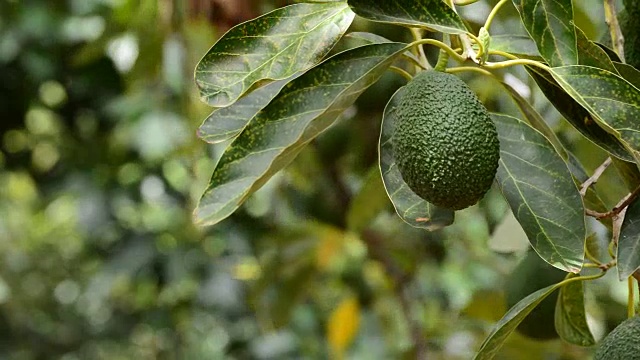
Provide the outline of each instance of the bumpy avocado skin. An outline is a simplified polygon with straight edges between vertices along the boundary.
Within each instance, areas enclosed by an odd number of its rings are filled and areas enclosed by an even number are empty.
[[[427,201],[437,206],[454,210],[464,209],[478,202],[490,188],[497,170],[499,158],[499,143],[496,129],[486,109],[477,97],[465,83],[454,75],[428,69],[419,73],[407,84],[397,106],[395,130],[392,136],[394,156],[403,179],[412,191]]]
[[[522,261],[517,265],[508,278],[505,286],[507,306],[510,308],[527,296],[540,289],[559,282],[565,278],[566,272],[553,267],[540,258],[535,251],[530,250]],[[517,329],[519,333],[528,337],[539,340],[548,340],[558,338],[559,336],[555,328],[554,318],[558,292],[556,291],[543,300],[538,306],[531,311],[528,315],[520,324]]]
[[[636,316],[626,320],[619,325],[601,341],[594,355],[594,360],[640,360],[640,317]]]

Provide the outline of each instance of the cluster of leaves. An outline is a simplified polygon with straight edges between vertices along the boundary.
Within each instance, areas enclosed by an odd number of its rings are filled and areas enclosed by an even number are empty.
[[[632,191],[640,184],[636,165],[640,160],[639,114],[640,94],[640,71],[622,62],[614,51],[592,41],[575,24],[572,0],[512,0],[529,37],[490,35],[490,22],[506,1],[500,1],[477,36],[456,11],[456,7],[441,0],[397,0],[391,1],[351,0],[347,1],[317,1],[286,6],[230,29],[207,53],[196,67],[195,77],[203,101],[216,108],[200,127],[199,136],[210,144],[229,140],[194,214],[197,224],[214,225],[229,216],[270,179],[287,165],[356,102],[359,96],[391,69],[407,76],[429,66],[421,46],[427,44],[439,47],[444,57],[466,65],[447,68],[449,72],[475,71],[500,82],[521,110],[521,118],[497,113],[492,116],[499,134],[501,158],[496,182],[535,251],[548,263],[569,273],[566,280],[532,293],[507,312],[479,349],[476,359],[491,359],[525,316],[553,291],[561,289],[555,323],[563,340],[583,346],[595,343],[585,320],[582,281],[598,278],[615,265],[620,280],[628,279],[640,266],[640,256],[637,250],[640,240],[635,231],[640,202],[635,191],[610,213],[597,192],[587,185],[579,187],[588,177],[586,169],[530,103],[505,81],[501,69],[522,65],[549,100],[572,126],[609,155]],[[399,216],[410,225],[432,231],[453,224],[454,212],[437,208],[414,195],[403,181],[395,164],[389,141],[393,130],[396,100],[401,90],[391,97],[384,112],[379,143],[379,166],[384,187]],[[603,263],[584,250],[589,248],[585,212],[597,218],[613,231],[611,263]],[[367,20],[413,28],[414,42],[393,42],[373,33],[353,32],[345,35],[356,14]],[[360,45],[326,57],[342,37],[360,39]],[[461,49],[453,49],[442,41],[420,37],[425,30],[446,35]],[[577,277],[585,265],[601,271]],[[624,222],[620,212],[628,206]]]

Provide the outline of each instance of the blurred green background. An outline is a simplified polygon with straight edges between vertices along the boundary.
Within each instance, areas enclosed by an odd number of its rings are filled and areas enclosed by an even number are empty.
[[[431,233],[409,227],[396,216],[386,196],[376,165],[380,116],[387,99],[404,80],[391,72],[370,90],[335,125],[303,151],[297,160],[254,195],[237,213],[213,228],[196,228],[191,221],[192,212],[225,145],[207,145],[196,137],[196,129],[212,109],[201,103],[191,75],[198,60],[227,28],[292,1],[254,0],[2,0],[0,10],[0,359],[408,359],[427,354],[430,359],[469,359],[506,308],[502,289],[509,274],[526,252],[526,240],[496,188],[477,206],[458,212],[454,226]],[[592,331],[598,338],[626,316],[626,286],[610,275],[588,287],[587,306]],[[607,156],[581,138],[533,88],[524,71],[507,74],[509,81],[525,93],[591,171]],[[503,359],[585,359],[591,350],[570,346],[559,341],[536,342],[515,333],[499,356]],[[605,31],[600,0],[576,1],[576,23],[593,39]],[[473,76],[464,77],[490,109],[517,114],[513,103],[492,83]],[[506,34],[524,32],[511,5],[501,12],[493,32]],[[353,30],[374,31],[394,39],[408,39],[406,30],[355,20]],[[470,22],[482,22],[496,1],[482,1],[461,11]],[[600,189],[610,205],[625,191],[611,174]],[[602,226],[590,224],[602,244],[608,235]]]

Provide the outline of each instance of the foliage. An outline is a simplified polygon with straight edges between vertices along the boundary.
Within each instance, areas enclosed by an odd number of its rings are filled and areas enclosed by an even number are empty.
[[[640,146],[637,123],[640,94],[638,70],[621,62],[615,52],[591,41],[577,24],[573,1],[512,0],[526,33],[509,41],[509,34],[500,35],[497,47],[493,47],[491,25],[509,1],[500,0],[477,28],[457,11],[475,1],[399,0],[385,2],[352,0],[292,4],[233,28],[213,46],[196,67],[196,79],[202,96],[209,100],[212,88],[239,84],[236,97],[225,103],[208,102],[223,109],[239,97],[255,109],[242,118],[246,126],[236,133],[220,159],[194,214],[198,223],[212,225],[222,221],[289,163],[357,101],[358,96],[380,79],[385,70],[395,71],[409,81],[426,68],[453,73],[469,72],[502,83],[523,114],[507,113],[498,105],[493,118],[500,139],[500,164],[495,181],[533,248],[546,263],[571,274],[565,280],[534,292],[513,306],[491,332],[476,354],[477,359],[494,358],[518,324],[550,294],[559,289],[555,320],[556,330],[564,340],[584,347],[594,343],[586,320],[583,281],[598,279],[615,266],[622,281],[640,269],[634,219],[640,185],[637,180]],[[600,152],[614,158],[632,192],[612,210],[603,213],[599,190],[590,188],[613,160],[607,159],[588,180],[580,158],[539,113],[533,105],[506,81],[515,65],[524,67],[553,105],[583,136],[600,147]],[[407,224],[432,231],[452,224],[454,212],[436,208],[410,190],[396,166],[412,159],[394,159],[394,125],[402,115],[395,110],[406,89],[402,88],[391,97],[382,121],[379,149],[381,175],[389,197],[399,215]],[[338,43],[351,19],[350,11],[369,21],[410,28],[412,42],[390,41],[376,33],[356,32],[351,36],[366,44],[351,46],[325,60],[310,60],[309,54],[326,53]],[[612,261],[603,263],[589,252],[586,214],[612,229],[608,244]],[[604,4],[613,37],[620,33],[610,1]],[[315,30],[332,22],[336,31],[317,41]],[[208,126],[199,133],[205,139],[230,134]],[[424,335],[419,331],[413,335],[416,355],[421,358],[427,355],[419,344]],[[434,46],[439,52],[436,65],[425,55],[424,45]],[[289,50],[312,41],[318,45],[302,55]],[[373,255],[376,246],[365,229],[359,235]],[[309,70],[284,85],[275,82],[311,66]],[[446,106],[465,108],[453,91]],[[229,128],[238,120],[218,118],[218,128]],[[456,127],[454,137],[470,136],[465,127]],[[267,101],[259,88],[265,88],[275,84]],[[290,25],[291,13],[308,20]],[[254,50],[264,47],[268,41],[267,58]],[[253,87],[241,87],[238,74]],[[337,180],[336,192],[346,187]],[[364,186],[369,193],[381,189]],[[627,306],[633,308],[633,295]],[[584,207],[595,205],[599,211]]]
[[[478,358],[527,359],[582,359],[589,356],[588,339],[599,340],[630,313],[626,279],[637,270],[636,200],[614,207],[638,182],[635,123],[639,71],[621,60],[613,50],[589,40],[607,34],[601,8],[585,1],[504,1],[488,27],[485,21],[496,0],[451,7],[441,1],[299,1],[12,0],[0,3],[0,267],[0,359],[247,359],[330,358],[369,359],[407,358],[460,359]],[[447,68],[465,81],[492,112],[504,147],[497,182],[478,205],[455,212],[434,207],[411,192],[398,174],[389,140],[394,129],[394,94],[400,93],[408,75],[437,62],[442,45],[451,46]],[[581,273],[531,294],[510,310],[505,306],[504,281],[530,248],[555,267]],[[554,322],[563,339],[540,343],[513,332],[520,321],[552,291],[559,291]],[[549,23],[539,24],[528,10],[533,2],[558,7]],[[582,194],[579,187],[610,154],[613,166]],[[621,245],[610,249],[618,262],[607,261],[612,234]]]

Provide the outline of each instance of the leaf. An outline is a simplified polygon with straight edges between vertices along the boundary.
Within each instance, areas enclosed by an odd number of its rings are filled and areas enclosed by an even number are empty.
[[[597,67],[603,69],[616,73],[617,71],[612,62],[605,51],[593,42],[589,40],[585,34],[577,26],[575,30],[576,31],[579,59],[578,63],[581,65]]]
[[[522,23],[531,37],[536,43],[541,56],[552,66],[569,65],[578,64],[578,55],[576,34],[573,22],[573,9],[571,0],[512,0],[520,15]]]
[[[527,67],[527,70],[546,97],[570,124],[589,140],[604,150],[616,157],[629,161],[634,161],[633,157],[629,154],[617,138],[600,127],[592,118],[591,114],[585,109],[568,94],[562,88],[550,74],[537,68]]]
[[[363,230],[374,220],[377,215],[389,205],[389,200],[386,195],[379,169],[374,166],[368,173],[360,190],[357,194],[351,201],[347,214],[347,225],[348,229],[355,232],[359,232]]]
[[[394,94],[387,104],[383,117],[379,145],[379,157],[380,169],[386,191],[393,204],[396,211],[402,220],[414,227],[430,230],[435,230],[452,224],[454,219],[454,212],[451,210],[439,208],[427,202],[414,193],[403,180],[399,170],[394,160],[391,139],[394,130],[394,126],[396,115],[396,105],[402,93],[404,86]]]
[[[613,62],[614,65],[618,74],[627,81],[637,88],[640,88],[640,71],[631,65],[623,63],[617,62]]]
[[[382,1],[360,0],[348,0],[348,4],[356,14],[369,20],[400,25],[418,27],[424,28],[448,34],[459,34],[467,32],[465,24],[452,8],[447,5],[441,0],[404,0]]]
[[[614,50],[607,46],[603,44],[596,42],[594,43],[601,48],[608,56],[611,60],[612,61],[617,62],[621,62],[621,60],[617,53]]]
[[[373,33],[363,32],[351,32],[344,36],[353,39],[359,40],[366,44],[373,44],[388,43],[392,41],[382,36]],[[413,61],[417,63],[421,63],[420,59],[417,58],[416,55],[409,51],[403,52],[403,56],[413,59]]]
[[[640,149],[640,124],[637,120],[640,116],[640,90],[619,76],[608,71],[588,66],[575,65],[552,68],[552,75],[564,90],[590,113],[600,126],[625,142],[636,152]]]
[[[540,54],[536,46],[536,44],[529,36],[523,35],[491,35],[491,50],[501,51],[521,56],[532,57],[540,57]]]
[[[215,107],[227,107],[244,94],[269,81],[286,79],[296,73],[308,69],[320,61],[341,37],[350,25],[354,17],[353,13],[344,2],[295,4],[278,9],[257,18],[234,27],[218,40],[197,65],[195,72],[195,78],[202,100]]]
[[[530,125],[544,135],[552,144],[557,152],[561,155],[563,159],[567,160],[568,156],[566,150],[558,138],[542,117],[529,102],[525,99],[512,87],[505,82],[501,82],[502,85],[507,91],[519,108],[524,117]]]
[[[331,314],[327,323],[327,338],[333,354],[333,358],[341,359],[349,345],[353,342],[360,326],[360,306],[356,297],[350,297],[343,300]]]
[[[617,262],[618,276],[621,281],[627,278],[640,268],[640,198],[636,198],[628,207],[621,227],[617,251]]]
[[[595,344],[595,340],[588,326],[586,319],[584,299],[584,289],[582,281],[574,281],[560,288],[555,311],[555,326],[556,330],[562,339],[569,343],[581,346],[591,346]]]
[[[292,78],[276,81],[262,87],[243,97],[236,102],[225,108],[219,108],[214,110],[205,120],[198,130],[198,136],[205,141],[212,144],[218,143],[232,138],[238,135],[251,119],[271,101]]]
[[[500,150],[501,156],[496,178],[503,194],[528,237],[532,246],[541,257],[550,264],[564,271],[577,272],[581,269],[584,257],[584,245],[586,230],[584,215],[584,206],[580,194],[566,165],[546,138],[540,133],[521,120],[505,115],[493,114],[493,119],[496,125],[500,142]]]
[[[558,283],[539,290],[529,295],[520,301],[509,310],[496,325],[491,333],[484,341],[474,359],[479,360],[490,360],[498,353],[507,338],[517,327],[536,306],[540,304],[543,300],[559,287]]]
[[[254,118],[224,152],[194,213],[195,221],[203,225],[212,225],[222,220],[231,214],[246,200],[248,196],[258,189],[272,176],[293,160],[303,147],[333,123],[338,116],[355,101],[362,92],[380,78],[382,74],[401,53],[406,50],[406,44],[396,43],[367,45],[343,52],[332,57],[291,82],[262,110]]]

